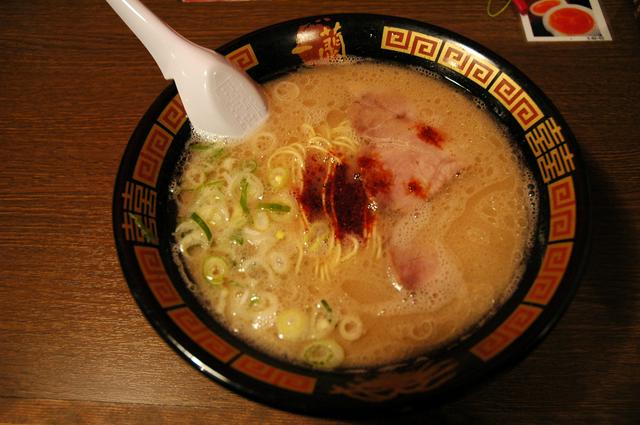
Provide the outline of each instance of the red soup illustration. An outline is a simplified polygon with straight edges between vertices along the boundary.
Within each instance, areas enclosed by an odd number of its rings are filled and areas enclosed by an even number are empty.
[[[530,7],[530,12],[534,15],[538,16],[542,16],[549,10],[553,8],[562,4],[563,2],[560,0],[543,0],[533,3]]]
[[[566,35],[570,36],[585,35],[592,33],[595,27],[595,20],[590,10],[583,7],[571,5],[561,6],[552,9],[547,12],[544,17],[544,24],[546,29],[556,35]]]

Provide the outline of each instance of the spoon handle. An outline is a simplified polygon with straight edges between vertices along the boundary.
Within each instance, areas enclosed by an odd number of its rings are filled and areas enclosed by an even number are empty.
[[[160,19],[138,0],[105,0],[107,2],[142,43],[151,54],[161,70],[165,79],[173,79],[176,71],[174,64],[177,58],[181,57],[185,51],[202,48],[185,39]]]

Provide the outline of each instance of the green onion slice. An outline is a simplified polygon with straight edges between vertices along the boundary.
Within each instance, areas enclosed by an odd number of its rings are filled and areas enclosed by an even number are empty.
[[[202,230],[206,236],[209,242],[210,242],[212,238],[212,234],[211,231],[205,221],[195,212],[193,212],[190,217],[193,221],[197,223]]]
[[[221,159],[226,156],[226,150],[223,148],[219,148],[215,150],[210,157],[211,159],[216,160]]]
[[[243,245],[244,243],[244,239],[242,235],[242,233],[240,229],[238,229],[230,235],[230,240],[234,242],[239,245]]]
[[[322,299],[321,302],[322,306],[326,309],[328,313],[332,313],[332,309],[328,302],[324,299]]]
[[[248,183],[246,179],[247,178],[243,178],[240,184],[240,191],[241,189],[240,198],[240,204],[242,209],[245,214],[249,214],[248,197]]]
[[[223,279],[227,272],[228,266],[226,261],[221,257],[216,256],[212,256],[207,258],[203,263],[203,275],[206,280],[213,285],[217,285],[222,283]]]
[[[296,308],[292,308],[290,309],[286,309],[278,313],[275,321],[278,338],[289,341],[298,341],[303,339],[308,332],[309,324],[309,316],[303,310]]]
[[[151,243],[156,243],[158,242],[157,238],[153,235],[152,231],[143,224],[142,218],[138,215],[128,212],[129,217],[132,218],[136,226],[141,232],[147,241]]]
[[[271,185],[275,188],[280,188],[282,187],[287,183],[289,172],[285,168],[277,167],[270,171],[269,176],[269,181]]]
[[[291,207],[288,205],[276,203],[260,203],[258,206],[260,209],[279,213],[286,213],[291,211]]]
[[[205,183],[204,183],[197,188],[199,190],[201,190],[212,187],[220,187],[224,185],[226,181],[222,180],[213,180]]]
[[[260,300],[260,296],[256,294],[252,294],[250,297],[249,301],[249,305],[251,306],[255,306],[259,304],[261,299]]]
[[[189,146],[189,149],[193,151],[207,151],[213,149],[213,152],[209,156],[210,159],[215,160],[221,159],[225,156],[226,150],[223,148],[215,148],[215,144],[207,143],[194,143]]]
[[[190,149],[196,151],[204,151],[209,149],[213,147],[211,144],[199,143],[194,143],[189,146]]]
[[[256,170],[258,165],[256,161],[252,159],[248,159],[250,160],[246,160],[243,165],[243,169],[248,171],[251,172],[252,172]]]
[[[344,358],[344,351],[341,346],[334,341],[329,339],[313,341],[303,349],[302,357],[305,362],[314,367],[324,369],[331,369],[336,367],[341,364]]]

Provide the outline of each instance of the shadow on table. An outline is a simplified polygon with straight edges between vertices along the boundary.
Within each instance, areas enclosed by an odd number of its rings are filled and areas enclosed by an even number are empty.
[[[354,424],[383,425],[413,424],[436,425],[469,425],[467,424],[482,425],[488,423],[472,413],[460,411],[452,412],[448,409],[442,408],[437,408],[429,410],[418,410],[407,413],[390,414],[376,419],[347,421],[349,423]]]

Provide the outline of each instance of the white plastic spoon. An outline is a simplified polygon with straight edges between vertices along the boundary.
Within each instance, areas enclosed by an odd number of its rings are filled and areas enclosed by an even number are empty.
[[[245,73],[221,55],[213,51],[194,44],[181,36],[156,16],[138,0],[105,0],[109,4],[149,51],[161,70],[165,78],[174,80],[190,121],[195,128],[212,136],[239,138],[252,131],[266,119],[268,113],[267,106],[258,85]]]

